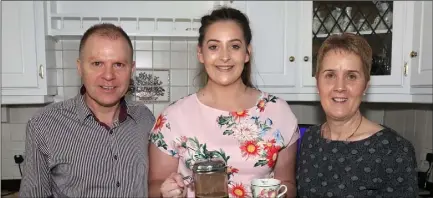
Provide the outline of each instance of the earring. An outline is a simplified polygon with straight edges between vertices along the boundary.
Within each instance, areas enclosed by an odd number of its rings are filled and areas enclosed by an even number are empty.
[[[365,96],[366,94],[364,91],[363,95]]]

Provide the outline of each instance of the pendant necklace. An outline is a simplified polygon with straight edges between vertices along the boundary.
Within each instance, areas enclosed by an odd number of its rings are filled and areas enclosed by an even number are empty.
[[[344,141],[345,141],[347,142],[358,130],[363,120],[363,116],[361,116],[361,119],[357,127],[351,135],[347,137]],[[323,128],[321,131],[321,136],[324,137],[324,133],[323,130],[324,132]],[[328,124],[326,123],[325,123],[326,125]]]

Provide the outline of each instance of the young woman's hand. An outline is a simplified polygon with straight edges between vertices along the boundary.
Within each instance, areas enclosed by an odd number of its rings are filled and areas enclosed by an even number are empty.
[[[181,174],[177,173],[172,173],[162,184],[160,189],[161,193],[164,198],[182,197],[186,197],[186,192],[187,190],[184,183],[183,177]]]

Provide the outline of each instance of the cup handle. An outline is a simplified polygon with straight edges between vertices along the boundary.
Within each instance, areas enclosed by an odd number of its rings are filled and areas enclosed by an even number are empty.
[[[283,196],[283,195],[287,193],[287,186],[283,184],[282,183],[278,189],[278,193],[281,189],[284,189],[283,192],[279,193],[277,196],[277,198],[279,198]]]

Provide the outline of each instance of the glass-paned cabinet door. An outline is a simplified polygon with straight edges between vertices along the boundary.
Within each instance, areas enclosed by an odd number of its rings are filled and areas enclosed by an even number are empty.
[[[303,78],[303,83],[312,85],[316,69],[317,53],[321,45],[330,35],[348,32],[363,36],[368,42],[372,48],[373,52],[373,62],[371,72],[372,80],[371,84],[386,85],[393,85],[401,83],[401,68],[392,68],[395,63],[393,58],[397,54],[393,52],[401,47],[399,44],[404,43],[399,38],[403,36],[402,22],[401,17],[403,13],[403,5],[398,2],[388,1],[312,1],[303,6],[309,9],[308,18],[310,27],[302,30],[309,30],[311,33],[310,37],[311,45],[310,54],[304,56],[304,62],[308,62],[308,69],[304,71]],[[398,54],[397,58],[402,56]]]

